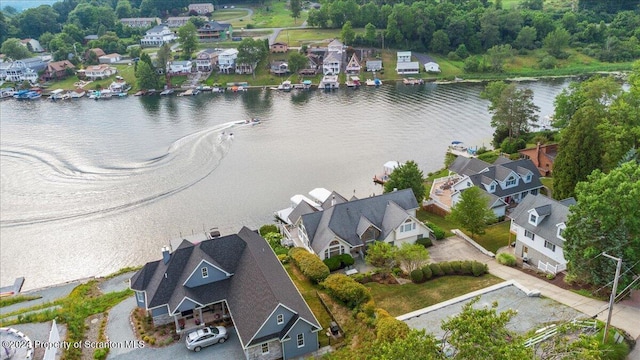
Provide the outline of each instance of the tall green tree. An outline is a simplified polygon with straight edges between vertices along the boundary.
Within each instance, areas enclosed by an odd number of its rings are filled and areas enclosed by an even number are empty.
[[[342,41],[345,45],[352,45],[355,38],[355,32],[353,29],[351,21],[346,21],[342,27],[341,33],[341,37]]]
[[[255,68],[258,63],[266,58],[268,54],[267,49],[264,42],[248,37],[244,37],[238,47],[238,55],[235,63],[244,64],[251,64],[253,71],[252,73],[255,78]]]
[[[419,169],[417,164],[413,161],[407,161],[406,163],[399,166],[389,175],[389,179],[384,185],[384,191],[385,193],[394,191],[396,189],[400,190],[410,188],[412,189],[418,203],[421,204],[423,199],[425,198],[426,190],[424,183],[424,177],[423,172]]]
[[[431,42],[431,50],[436,53],[441,54],[447,54],[450,49],[450,40],[448,34],[443,30],[437,30],[433,35]]]
[[[137,65],[136,74],[136,79],[138,87],[141,89],[149,90],[150,89],[156,89],[160,87],[158,75],[155,70],[151,65],[144,61],[139,61]]]
[[[557,58],[563,57],[564,49],[569,45],[570,35],[564,28],[560,27],[555,30],[547,35],[544,39],[544,46],[551,55]]]
[[[184,26],[180,27],[178,31],[178,41],[180,42],[183,56],[186,60],[191,59],[192,54],[197,48],[198,41],[196,25],[192,22],[187,22]]]
[[[485,193],[475,186],[463,190],[460,196],[460,201],[453,206],[450,213],[447,218],[459,224],[465,229],[471,232],[472,239],[477,234],[484,234],[486,227],[491,223],[496,221],[496,217],[494,213],[489,207],[489,199]]]
[[[31,52],[30,52],[26,46],[22,45],[20,39],[14,38],[10,38],[3,42],[0,48],[0,52],[4,54],[8,57],[14,60],[18,60],[28,58],[32,56]]]
[[[371,23],[367,23],[365,26],[365,31],[364,38],[366,42],[370,45],[374,45],[376,41],[376,26]]]
[[[131,17],[132,16],[133,10],[131,4],[128,0],[118,0],[115,10],[116,15],[118,19]]]
[[[400,268],[409,274],[412,271],[420,268],[428,262],[429,258],[429,253],[423,245],[417,244],[404,243],[395,251],[395,259]]]
[[[300,70],[306,68],[309,60],[308,59],[305,55],[300,53],[300,52],[295,51],[289,54],[288,63],[288,68],[290,72],[295,74],[296,73]]]
[[[302,10],[302,1],[300,0],[290,0],[289,2],[290,12],[291,10],[291,15],[294,19],[294,23],[297,23],[297,20],[300,16],[300,14]]]
[[[487,50],[486,57],[490,65],[491,72],[499,73],[503,71],[503,67],[505,62],[508,58],[512,57],[513,50],[510,44],[503,45],[496,45]]]
[[[537,32],[535,28],[530,26],[525,26],[519,32],[514,44],[516,48],[523,49],[535,49],[535,43],[537,36]]]
[[[431,359],[435,360],[444,359],[440,351],[437,341],[431,334],[427,334],[425,330],[410,330],[405,337],[399,337],[391,342],[380,342],[371,348],[372,354],[366,358],[373,360],[401,360],[424,359]]]
[[[367,250],[367,254],[365,258],[366,263],[381,269],[386,273],[390,272],[391,268],[395,263],[395,256],[397,248],[390,244],[382,241],[376,241],[368,246]]]
[[[156,55],[156,60],[155,69],[161,69],[164,73],[167,69],[167,63],[171,61],[173,57],[170,45],[168,43],[164,43],[157,52]]]
[[[530,126],[538,121],[537,113],[540,108],[533,103],[533,91],[529,89],[519,89],[515,83],[507,84],[503,82],[494,82],[488,84],[481,96],[489,100],[490,104],[488,108],[492,114],[491,126],[498,131],[506,131],[507,135],[510,140],[517,138],[523,133],[528,131]]]
[[[622,288],[631,281],[634,275],[640,272],[640,216],[640,165],[635,161],[629,161],[606,174],[596,169],[585,182],[578,183],[576,190],[577,204],[571,207],[565,230],[562,235],[565,239],[564,255],[568,261],[568,271],[572,277],[596,286],[604,286],[611,282],[615,273],[616,262],[608,258],[599,255],[603,252],[623,259],[623,271],[620,279]]]

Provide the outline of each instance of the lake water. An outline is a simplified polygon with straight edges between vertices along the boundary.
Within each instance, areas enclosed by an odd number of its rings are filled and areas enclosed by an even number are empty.
[[[446,148],[454,139],[472,146],[490,145],[492,130],[486,101],[479,98],[482,84],[459,84],[409,86],[386,84],[379,88],[343,89],[329,93],[319,91],[282,93],[266,90],[221,94],[202,93],[194,97],[132,97],[102,101],[84,99],[66,102],[5,100],[0,106],[0,282],[6,286],[19,276],[26,276],[25,290],[96,275],[105,275],[126,266],[143,264],[161,257],[160,249],[176,239],[217,227],[223,235],[237,232],[243,226],[254,228],[273,221],[274,211],[287,207],[291,196],[320,186],[347,196],[363,197],[382,192],[371,180],[387,160],[416,161],[425,174],[442,168]],[[541,119],[553,112],[553,100],[570,80],[554,80],[520,84],[533,90]],[[250,117],[263,120],[257,125],[237,124]]]

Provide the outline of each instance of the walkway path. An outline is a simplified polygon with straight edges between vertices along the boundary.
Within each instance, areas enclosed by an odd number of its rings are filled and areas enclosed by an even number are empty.
[[[543,280],[513,268],[499,264],[495,259],[486,256],[460,238],[454,236],[441,241],[436,241],[433,247],[429,248],[432,262],[455,260],[475,260],[488,264],[489,272],[494,275],[506,280],[514,280],[531,290],[538,290],[545,296],[580,311],[588,316],[598,315],[599,320],[606,321],[608,313],[608,302],[597,300],[579,295],[571,291],[560,288]],[[611,325],[626,331],[635,339],[640,337],[640,309],[622,304],[614,304],[612,319]]]

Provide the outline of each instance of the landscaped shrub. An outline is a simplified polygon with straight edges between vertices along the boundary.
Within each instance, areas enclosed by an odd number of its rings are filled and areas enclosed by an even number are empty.
[[[277,225],[273,224],[266,224],[262,226],[261,226],[259,230],[259,234],[264,237],[266,234],[271,233],[279,233],[279,231]]]
[[[330,295],[336,299],[344,303],[351,308],[355,308],[359,305],[371,299],[371,296],[368,289],[363,285],[357,282],[351,278],[343,274],[331,274],[320,285],[325,288]]]
[[[429,265],[426,265],[422,267],[421,270],[423,272],[423,276],[424,280],[428,280],[432,278],[433,274],[431,269]]]
[[[462,262],[460,261],[452,261],[448,263],[450,264],[452,269],[455,274],[461,274],[462,272]]]
[[[432,223],[428,223],[427,225],[432,231],[436,239],[439,240],[444,239],[445,235],[445,231],[443,229],[436,225]]]
[[[324,260],[323,259],[324,264],[328,267],[331,272],[335,271],[341,268],[342,268],[341,258],[338,256],[333,256],[335,257],[328,258]]]
[[[423,246],[426,248],[427,248],[433,245],[430,239],[428,238],[421,238],[416,240],[416,244],[418,244]]]
[[[286,254],[281,254],[277,255],[279,261],[283,264],[287,264],[289,261],[289,256]]]
[[[412,271],[411,270],[410,276],[413,283],[420,283],[424,282],[424,275],[422,271],[423,270],[417,269]]]
[[[472,273],[472,262],[470,261],[463,261],[461,265],[461,274],[464,275],[471,275]]]
[[[410,329],[406,323],[395,318],[390,316],[383,316],[378,318],[378,320],[376,323],[376,336],[378,341],[385,342],[392,342],[399,338],[404,338],[408,333]]]
[[[442,262],[441,261],[440,266],[445,275],[453,275],[454,273],[453,269],[450,263],[448,262]]]
[[[472,266],[472,274],[477,277],[482,275],[486,273],[488,271],[488,267],[487,265],[477,261],[473,261]]]
[[[369,273],[358,273],[350,276],[352,277],[352,278],[359,283],[364,284],[368,283],[372,281],[371,276]]]
[[[438,263],[433,263],[428,265],[430,266],[430,267],[434,277],[441,276],[445,275]]]
[[[506,253],[501,253],[496,256],[497,261],[501,264],[513,267],[514,266],[516,265],[516,258],[512,254]]]
[[[326,279],[330,272],[328,268],[317,255],[313,254],[302,248],[293,248],[289,251],[289,255],[304,275],[314,282],[319,283]]]
[[[346,267],[354,265],[355,261],[353,257],[349,254],[345,254],[347,253],[340,255],[339,258],[341,259],[342,267]]]

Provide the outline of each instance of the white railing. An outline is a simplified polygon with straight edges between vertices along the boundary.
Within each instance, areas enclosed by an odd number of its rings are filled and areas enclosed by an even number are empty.
[[[538,263],[538,269],[547,272],[554,274],[556,274],[562,271],[566,270],[566,264],[551,265],[550,263],[539,260]]]
[[[535,335],[525,341],[524,344],[525,347],[529,347],[534,346],[552,337],[557,334],[558,330],[558,326],[555,324],[550,325],[550,326],[537,330]],[[595,332],[597,329],[597,322],[594,320],[579,320],[575,319],[571,321],[572,325],[579,327],[583,331]]]

